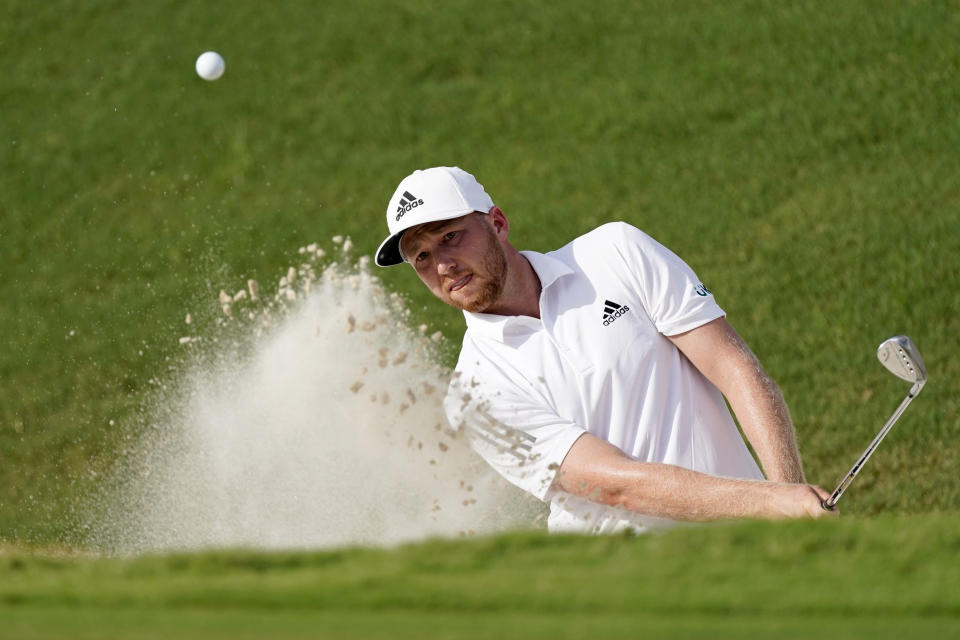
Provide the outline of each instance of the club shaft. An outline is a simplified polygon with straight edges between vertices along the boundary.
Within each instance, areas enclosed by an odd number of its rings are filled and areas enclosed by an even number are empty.
[[[918,393],[922,385],[918,384],[913,387],[879,432],[832,494],[822,505],[827,509],[833,509],[839,499],[877,447]]]

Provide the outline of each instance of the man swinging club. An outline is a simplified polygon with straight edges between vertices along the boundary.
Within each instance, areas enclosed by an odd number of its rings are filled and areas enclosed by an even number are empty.
[[[708,289],[681,259],[641,231],[625,223],[607,223],[548,254],[516,250],[509,241],[510,222],[472,175],[456,167],[436,167],[413,172],[398,185],[386,212],[389,234],[375,255],[379,267],[409,262],[425,285],[442,301],[463,310],[468,328],[444,406],[452,426],[466,429],[472,447],[504,478],[550,505],[549,530],[606,533],[628,529],[639,531],[673,520],[817,517],[829,514],[820,505],[830,494],[806,483],[788,410],[779,389],[729,323]],[[724,401],[725,396],[759,459],[766,479],[745,444]]]

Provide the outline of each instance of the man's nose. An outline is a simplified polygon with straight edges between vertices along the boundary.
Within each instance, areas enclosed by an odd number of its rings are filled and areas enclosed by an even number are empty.
[[[437,253],[437,267],[439,275],[446,275],[447,273],[456,272],[457,268],[457,262],[450,252],[439,250]]]

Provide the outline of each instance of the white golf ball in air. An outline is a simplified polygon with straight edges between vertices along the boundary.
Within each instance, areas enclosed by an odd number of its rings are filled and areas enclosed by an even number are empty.
[[[225,62],[223,58],[219,53],[212,51],[208,51],[203,53],[197,58],[195,67],[198,75],[205,80],[212,81],[216,80],[222,76],[225,70]]]

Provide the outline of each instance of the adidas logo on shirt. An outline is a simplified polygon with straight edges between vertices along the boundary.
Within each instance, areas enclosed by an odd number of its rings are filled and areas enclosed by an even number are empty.
[[[609,300],[605,300],[603,318],[603,325],[608,326],[618,318],[631,310],[627,305],[620,305]]]
[[[419,206],[424,204],[423,199],[418,198],[410,193],[409,191],[404,191],[403,195],[399,201],[397,209],[396,220],[398,221],[402,218],[404,214]]]

